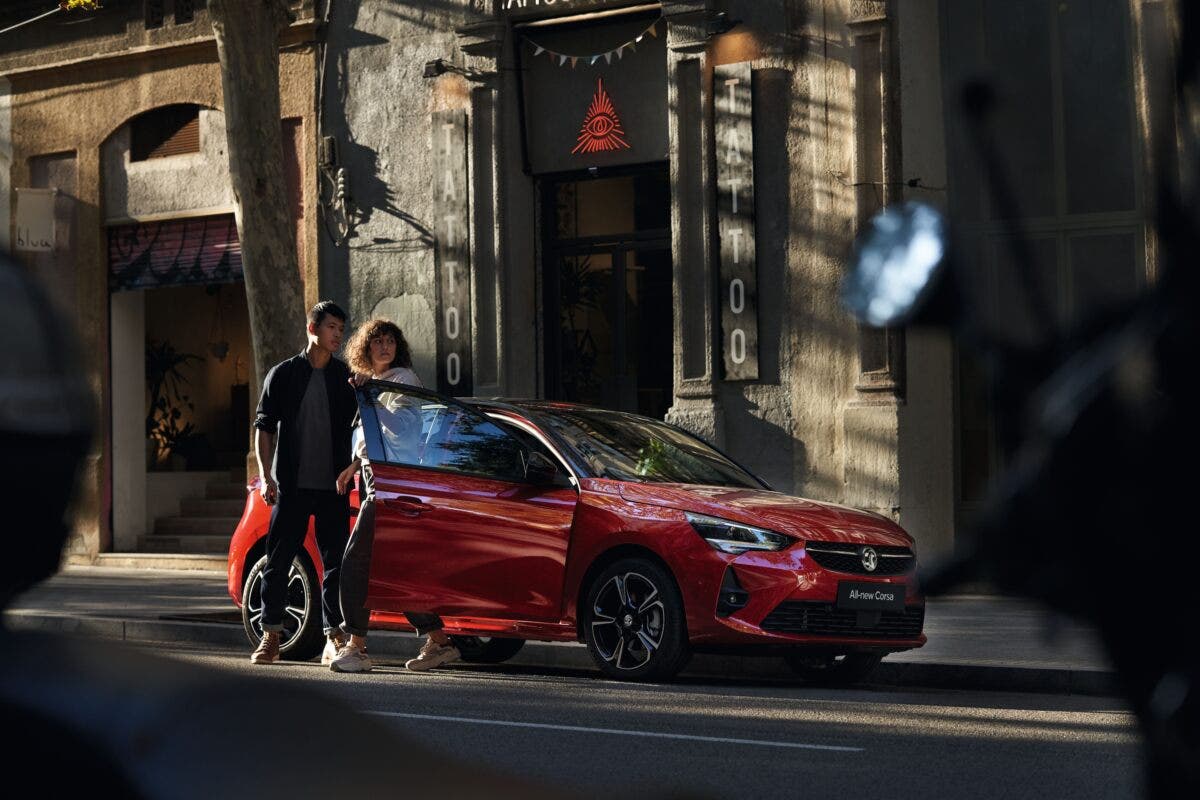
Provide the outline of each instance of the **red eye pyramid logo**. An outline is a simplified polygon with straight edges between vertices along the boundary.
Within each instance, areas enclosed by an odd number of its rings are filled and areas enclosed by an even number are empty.
[[[572,150],[572,154],[631,149],[631,145],[622,138],[625,134],[618,115],[600,78],[597,89],[583,123],[576,147]]]

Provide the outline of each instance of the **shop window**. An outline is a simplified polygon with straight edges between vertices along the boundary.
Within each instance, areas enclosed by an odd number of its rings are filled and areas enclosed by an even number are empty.
[[[976,297],[981,326],[1011,344],[1027,347],[1044,346],[1047,332],[1063,332],[1129,300],[1147,283],[1146,234],[1130,5],[1096,0],[1050,3],[1031,0],[956,0],[942,3],[944,89],[951,206],[956,210],[959,246],[976,278],[966,289]],[[981,365],[962,352],[957,363],[959,499],[966,511],[979,500],[1011,455],[1002,451]],[[989,124],[1016,207],[999,208],[962,114],[959,92],[964,81],[984,76],[989,80],[998,100]],[[1024,252],[1014,252],[1008,215],[1019,218]],[[1169,111],[1168,101],[1157,105]]]
[[[199,119],[199,105],[172,105],[150,111],[132,120],[130,124],[130,161],[137,162],[152,159],[200,152]]]
[[[144,9],[145,29],[154,29],[161,28],[164,23],[164,0],[145,0]]]
[[[174,22],[176,25],[189,23],[194,20],[195,7],[198,3],[193,0],[175,0],[174,5]]]

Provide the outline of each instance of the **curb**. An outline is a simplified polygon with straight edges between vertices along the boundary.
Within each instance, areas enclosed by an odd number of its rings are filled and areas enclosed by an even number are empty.
[[[1106,671],[1045,668],[1000,667],[983,665],[885,661],[872,673],[869,685],[911,688],[1113,696],[1120,695],[1116,673]],[[142,643],[147,642],[211,645],[251,650],[241,625],[166,618],[138,619],[89,617],[10,611],[4,617],[13,630],[49,632]],[[804,683],[777,657],[696,654],[681,674],[684,678],[712,678],[796,685]],[[598,672],[585,646],[575,643],[529,642],[506,666]],[[371,634],[371,654],[397,660],[416,657],[422,641],[413,634],[382,631]]]

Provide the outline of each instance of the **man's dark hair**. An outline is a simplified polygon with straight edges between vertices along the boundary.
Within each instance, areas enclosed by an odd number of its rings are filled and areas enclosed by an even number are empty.
[[[309,311],[307,319],[310,326],[319,326],[327,315],[335,317],[343,322],[347,322],[348,316],[342,308],[332,301],[326,300],[318,303]]]

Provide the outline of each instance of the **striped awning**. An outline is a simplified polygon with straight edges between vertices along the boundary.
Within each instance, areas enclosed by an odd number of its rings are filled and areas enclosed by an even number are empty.
[[[108,231],[110,290],[117,291],[180,285],[236,282],[243,279],[241,252],[234,216],[226,215],[111,226]]]

